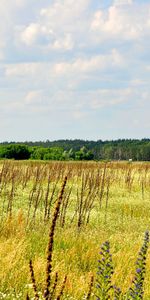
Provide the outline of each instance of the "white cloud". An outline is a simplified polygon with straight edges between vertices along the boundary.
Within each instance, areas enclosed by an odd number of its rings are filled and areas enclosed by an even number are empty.
[[[98,43],[103,41],[114,41],[118,39],[122,41],[135,41],[146,35],[149,36],[149,18],[150,14],[148,9],[148,5],[138,5],[130,0],[117,0],[113,2],[113,4],[104,10],[96,10],[94,13],[89,10],[92,4],[91,0],[82,0],[78,1],[66,0],[62,1],[60,0],[56,0],[48,6],[40,10],[35,22],[32,22],[22,28],[20,26],[20,32],[17,36],[17,39],[20,39],[20,42],[34,49],[39,46],[45,51],[47,49],[47,53],[50,51],[66,51],[70,50],[79,51],[83,51],[93,47]],[[45,52],[40,53],[44,56]]]
[[[111,106],[117,105],[123,103],[128,102],[133,94],[133,90],[131,88],[127,88],[125,89],[102,89],[92,93],[94,95],[91,95],[92,100],[91,103],[91,108],[94,109],[98,109]]]
[[[57,87],[57,81],[62,80],[62,83],[66,84],[71,87],[76,87],[81,81],[81,77],[83,73],[86,76],[91,76],[91,74],[95,74],[105,71],[113,69],[118,69],[123,68],[126,64],[126,60],[120,53],[117,49],[112,49],[109,54],[101,55],[95,55],[88,57],[79,57],[71,61],[66,60],[58,62],[39,62],[25,63],[9,64],[5,65],[4,72],[6,78],[18,78],[21,80],[22,77],[26,81],[43,84],[41,83],[44,82],[48,84],[51,82],[55,83]],[[66,81],[68,77],[69,81],[67,84]]]
[[[133,4],[133,0],[114,0],[113,5],[120,5],[118,6],[123,5],[129,5]]]
[[[22,42],[28,46],[33,46],[38,45],[44,48],[45,47],[49,50],[53,49],[56,50],[72,50],[74,45],[73,39],[71,34],[69,33],[67,33],[60,35],[57,36],[57,33],[54,34],[53,30],[47,25],[43,25],[36,23],[32,23],[22,31],[20,35],[21,39]]]
[[[41,70],[43,66],[39,63],[17,63],[19,64],[14,64],[6,65],[5,69],[5,73],[6,77],[26,77],[30,75],[34,75],[38,74]]]
[[[88,7],[90,0],[82,0],[78,1],[66,0],[63,1],[57,0],[48,7],[42,8],[39,15],[37,23],[31,23],[23,29],[20,28],[20,36],[21,42],[25,43],[27,46],[36,45],[40,45],[47,48],[49,50],[72,50],[74,46],[75,41],[80,39],[81,35],[85,33],[85,29],[87,26],[88,21],[89,23],[89,18],[86,18],[86,14],[88,10]],[[81,38],[80,44],[82,40]]]
[[[57,50],[62,49],[66,50],[70,50],[73,49],[74,43],[71,35],[69,34],[65,34],[64,38],[59,39],[55,40],[52,46],[52,48],[56,49]]]
[[[43,43],[44,39],[48,39],[53,33],[52,34],[52,30],[47,30],[49,29],[44,26],[40,26],[40,24],[36,23],[32,23],[27,27],[25,29],[21,34],[21,38],[22,42],[24,42],[27,46],[31,46],[38,42]]]
[[[135,40],[146,34],[149,34],[148,31],[147,21],[149,20],[149,15],[148,10],[145,10],[142,14],[141,11],[141,7],[139,6],[135,6],[132,1],[115,1],[113,5],[109,7],[108,11],[99,10],[95,12],[91,25],[91,30],[97,34],[101,34],[100,38],[105,38],[105,39],[109,37],[110,35],[111,39],[115,37],[118,38],[129,40]],[[127,10],[127,8],[121,5],[122,4],[130,4],[130,5]]]
[[[73,22],[73,20],[78,19],[82,13],[85,13],[87,8],[88,8],[90,1],[91,0],[80,0],[80,3],[79,1],[69,0],[63,0],[65,1],[59,0],[55,0],[54,3],[47,8],[43,8],[40,13],[42,17],[44,17],[48,18],[49,22],[52,23],[55,21],[54,24],[55,27],[60,27],[63,22],[63,25],[66,24],[71,21],[72,24]]]
[[[26,96],[24,102],[25,104],[30,105],[43,105],[45,101],[45,96],[44,98],[43,91],[41,90],[37,90],[33,91],[29,91]]]
[[[75,60],[72,62],[61,62],[55,65],[54,66],[54,71],[56,75],[68,74],[69,75],[72,73],[79,73],[77,74],[84,73],[94,72],[98,71],[98,72],[106,69],[109,68],[109,69],[114,66],[119,67],[119,68],[125,64],[124,59],[120,53],[115,49],[112,49],[111,53],[110,54],[102,55],[97,55],[87,58],[79,58]]]

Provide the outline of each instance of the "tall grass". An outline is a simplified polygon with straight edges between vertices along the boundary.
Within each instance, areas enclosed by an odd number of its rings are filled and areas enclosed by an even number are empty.
[[[113,259],[114,272],[112,276],[112,285],[120,288],[115,289],[115,297],[121,297],[119,293],[125,294],[135,278],[134,266],[135,258],[141,243],[141,237],[144,231],[150,228],[150,165],[146,163],[133,163],[129,164],[124,162],[104,163],[50,162],[52,163],[4,161],[0,166],[0,237],[1,268],[0,270],[1,290],[0,299],[5,295],[5,299],[25,299],[26,295],[32,299],[35,295],[35,291],[30,288],[31,280],[29,270],[29,259],[32,265],[37,290],[40,300],[46,289],[45,262],[46,255],[45,250],[49,241],[48,237],[59,195],[64,178],[67,173],[67,184],[61,202],[55,228],[55,239],[53,243],[49,290],[54,299],[58,296],[64,299],[77,300],[85,298],[94,297],[95,277],[97,266],[97,255],[99,251],[99,246],[105,239],[109,240]],[[150,261],[147,259],[147,270],[143,284],[144,292],[144,299],[150,299],[150,287],[148,280],[150,273]],[[62,289],[65,281],[65,290]]]

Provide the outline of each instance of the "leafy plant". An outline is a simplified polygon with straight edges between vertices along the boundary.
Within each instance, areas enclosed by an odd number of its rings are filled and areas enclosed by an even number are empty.
[[[143,285],[146,271],[146,257],[148,248],[149,240],[149,232],[147,231],[146,230],[144,238],[144,242],[139,252],[138,257],[136,262],[136,266],[135,275],[133,280],[132,285],[129,289],[125,294],[122,293],[120,288],[116,288],[118,287],[112,285],[112,275],[114,271],[113,268],[112,257],[110,253],[110,245],[108,241],[102,244],[100,253],[101,257],[101,258],[98,262],[98,271],[97,273],[95,293],[96,300],[106,300],[110,299],[119,300],[132,300],[130,299],[138,300],[143,299],[144,291]]]
[[[132,287],[130,288],[128,294],[127,292],[128,299],[137,299],[135,300],[143,299],[144,291],[143,285],[146,271],[146,256],[148,248],[149,240],[149,233],[147,230],[145,233],[143,246],[141,248],[139,252],[138,257],[136,263],[135,277],[134,278]]]
[[[112,289],[111,280],[111,279],[113,272],[112,257],[110,253],[110,245],[108,241],[106,241],[106,242],[102,244],[100,253],[101,257],[101,258],[98,262],[98,269],[96,283],[97,292],[96,293],[96,299],[99,300],[101,299],[106,300],[110,299],[110,294]]]

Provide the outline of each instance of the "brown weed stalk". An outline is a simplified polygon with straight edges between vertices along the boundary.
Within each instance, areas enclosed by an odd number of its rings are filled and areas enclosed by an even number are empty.
[[[58,281],[58,274],[56,271],[55,276],[55,277],[53,285],[51,289],[50,296],[49,298],[52,299],[53,299],[53,298],[55,295],[57,285]]]
[[[33,287],[35,298],[35,300],[39,300],[39,296],[37,291],[37,287],[35,279],[33,265],[32,264],[32,260],[30,260],[29,265],[31,277],[31,279]]]
[[[61,208],[60,215],[60,226],[63,227],[64,227],[66,219],[67,208],[68,208],[70,198],[72,191],[72,189],[73,185],[72,185],[69,190],[68,195],[67,193],[66,197],[64,197]]]
[[[55,231],[56,223],[58,217],[63,196],[65,187],[66,185],[67,179],[67,175],[64,179],[64,180],[60,194],[56,202],[54,213],[52,219],[52,223],[50,228],[49,239],[47,251],[47,257],[46,274],[46,280],[45,285],[44,298],[47,300],[48,300],[50,293],[51,278],[52,264],[52,253],[53,249],[54,235]]]
[[[26,299],[26,300],[30,300],[28,293],[27,292]]]
[[[63,293],[65,286],[67,278],[66,274],[62,283],[62,285],[60,289],[60,291],[57,297],[56,296],[56,300],[60,300],[60,299],[63,294]]]
[[[106,177],[107,163],[105,163],[102,177],[101,186],[99,198],[100,204],[100,209],[102,206],[102,201],[104,193]]]
[[[54,199],[55,197],[55,193],[56,193],[60,178],[60,174],[58,174],[58,175],[55,179],[55,181],[53,185],[51,193],[50,198],[47,205],[46,220],[47,222],[50,218],[51,214],[51,209],[54,203],[55,203]]]
[[[86,300],[89,300],[91,296],[93,285],[94,281],[94,277],[92,274],[90,280],[88,287],[88,292],[86,296]]]

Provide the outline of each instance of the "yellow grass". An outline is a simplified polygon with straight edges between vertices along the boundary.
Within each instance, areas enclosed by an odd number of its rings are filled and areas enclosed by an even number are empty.
[[[68,275],[65,291],[64,299],[76,300],[83,299],[88,290],[88,286],[92,273],[95,277],[97,269],[97,261],[99,257],[99,247],[106,240],[110,240],[111,250],[115,271],[112,281],[124,291],[128,289],[134,276],[135,264],[138,252],[142,244],[145,230],[150,229],[150,163],[127,163],[123,162],[107,164],[105,178],[103,178],[105,163],[61,163],[53,162],[49,163],[33,162],[12,162],[1,162],[0,168],[1,172],[0,197],[0,258],[0,276],[1,288],[0,299],[13,299],[24,299],[27,291],[33,296],[29,271],[29,260],[32,259],[39,291],[43,292],[45,276],[46,260],[46,249],[48,241],[48,236],[54,204],[58,196],[64,176],[68,174],[68,180],[55,234],[52,277],[58,271],[60,279],[58,289],[61,285],[64,275]],[[87,218],[82,215],[83,224],[78,228],[79,205],[87,206],[86,198],[93,201],[88,225],[86,224]],[[150,257],[148,253],[146,280],[145,278],[145,300],[150,299]],[[52,198],[49,218],[44,220],[46,192],[48,191],[47,184],[50,175],[50,189],[48,197],[48,202]],[[62,227],[61,218],[68,197],[69,201],[66,211],[64,228]],[[54,192],[55,183],[56,187]]]

